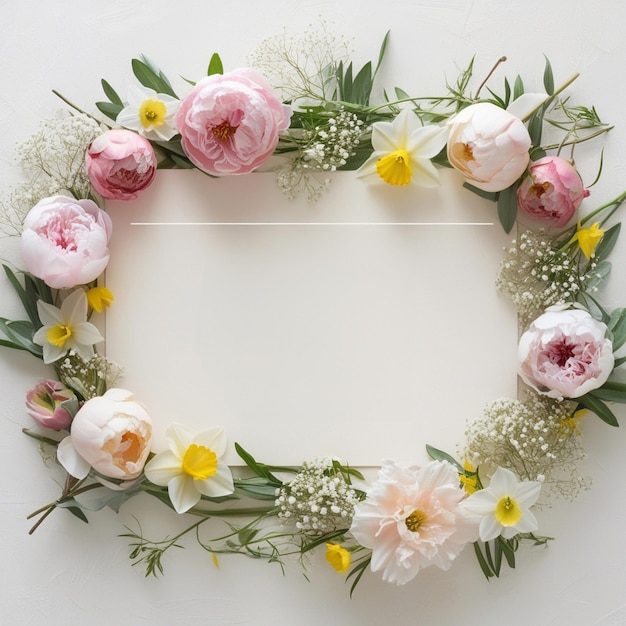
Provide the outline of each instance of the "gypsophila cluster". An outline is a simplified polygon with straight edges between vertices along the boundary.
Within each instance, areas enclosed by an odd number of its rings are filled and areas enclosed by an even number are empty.
[[[284,524],[294,524],[297,529],[303,533],[311,535],[319,535],[339,529],[346,529],[350,527],[355,505],[360,501],[357,492],[335,468],[331,459],[323,458],[303,463],[301,470],[294,479],[277,490],[275,505],[279,509],[278,516]]]
[[[70,388],[84,400],[103,395],[107,389],[114,387],[116,382],[122,376],[122,368],[118,365],[100,354],[94,354],[87,362],[71,349],[57,367],[60,381]]]
[[[303,33],[289,33],[285,30],[280,34],[264,39],[248,57],[248,64],[259,71],[281,95],[284,101],[313,100],[316,105],[321,100],[331,100],[335,87],[336,68],[339,63],[348,59],[351,53],[351,46],[345,36],[334,34],[323,19],[316,28],[311,24]]]
[[[85,167],[85,152],[90,143],[102,132],[101,126],[92,118],[84,114],[75,112],[69,113],[65,111],[52,118],[42,122],[37,132],[18,147],[17,156],[22,168],[31,181],[44,180],[47,185],[48,195],[65,192],[69,192],[76,198],[89,198],[91,188]]]
[[[466,432],[466,447],[463,454],[473,465],[480,468],[481,475],[489,476],[498,466],[510,469],[521,479],[543,482],[541,504],[548,505],[551,496],[572,500],[584,489],[589,487],[589,479],[580,474],[578,464],[585,456],[580,430],[580,422],[585,412],[575,412],[576,403],[568,401],[559,401],[529,392],[528,399],[523,401],[510,399],[499,399],[488,404],[481,417],[469,423]]]
[[[505,251],[505,257],[502,261],[496,283],[497,290],[510,296],[518,312],[521,328],[525,328],[544,311],[547,307],[576,301],[579,293],[583,290],[585,278],[581,273],[578,261],[570,256],[566,251],[554,248],[550,238],[540,233],[525,230]]]
[[[277,184],[286,196],[293,199],[305,191],[308,201],[316,201],[331,182],[328,178],[321,179],[314,174],[333,172],[346,165],[348,159],[356,154],[364,132],[363,123],[356,114],[341,109],[324,124],[309,128],[298,129],[297,134],[292,134],[292,138],[297,148],[298,153],[287,165],[277,171]]]

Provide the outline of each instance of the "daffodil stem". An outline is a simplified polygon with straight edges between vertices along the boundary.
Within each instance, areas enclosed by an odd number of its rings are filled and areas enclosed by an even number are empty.
[[[604,224],[626,200],[626,191],[624,191],[614,199],[602,205],[584,217],[580,221],[581,225],[587,222],[604,210],[610,207],[613,207],[606,216],[602,220],[602,224]]]

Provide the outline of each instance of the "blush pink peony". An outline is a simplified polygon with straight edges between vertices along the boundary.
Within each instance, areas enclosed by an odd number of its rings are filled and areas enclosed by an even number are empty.
[[[448,124],[450,130],[447,147],[447,154],[450,164],[459,171],[471,185],[488,192],[498,192],[511,186],[524,172],[528,164],[531,141],[528,131],[520,119],[498,106],[488,103],[477,103],[464,109],[452,118]]]
[[[68,288],[89,283],[94,280],[104,271],[109,259],[108,242],[111,234],[112,224],[109,216],[90,200],[77,200],[64,196],[56,196],[41,200],[26,216],[21,237],[21,253],[27,270],[53,288]]]
[[[157,163],[156,157],[152,146],[148,140],[134,132],[122,129],[115,129],[107,132],[95,139],[88,148],[86,155],[86,168],[90,181],[96,192],[107,199],[128,200],[135,199],[141,191],[148,187],[152,182],[156,173]]]
[[[451,464],[444,461],[433,461],[420,468],[404,467],[394,462],[386,461],[383,465],[365,500],[356,505],[351,532],[360,544],[372,550],[371,565],[372,572],[382,570],[383,580],[401,585],[408,582],[416,576],[420,569],[432,565],[447,570],[466,544],[478,538],[478,524],[465,513],[460,505],[467,493],[459,487],[459,476]]]
[[[274,151],[278,142],[280,132],[286,130],[290,124],[291,108],[282,104],[269,85],[255,70],[242,68],[226,74],[217,74],[206,77],[199,81],[184,99],[176,114],[175,123],[182,137],[182,145],[189,159],[199,168],[213,175],[246,174],[260,166]]]
[[[611,341],[606,336],[607,328],[605,324],[596,320],[587,311],[576,309],[570,310],[550,310],[538,317],[520,339],[518,350],[519,365],[519,373],[524,382],[540,393],[553,398],[576,398],[602,386],[606,382],[614,367],[614,358]]]
[[[65,438],[59,445],[57,453],[60,462],[69,473],[77,478],[84,478],[92,468],[104,477],[122,480],[130,480],[138,477],[141,473],[150,451],[152,432],[151,419],[142,405],[137,402],[131,392],[117,388],[111,388],[104,395],[92,398],[83,405],[74,418],[70,436]]]
[[[547,156],[530,164],[529,173],[522,181],[517,192],[517,200],[520,211],[537,224],[546,227],[562,228],[569,225],[574,218],[577,210],[585,197],[589,196],[589,191],[584,188],[581,178],[575,168],[566,160],[556,156]]]

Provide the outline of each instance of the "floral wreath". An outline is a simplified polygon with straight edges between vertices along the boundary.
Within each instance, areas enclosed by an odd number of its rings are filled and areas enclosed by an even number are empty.
[[[194,515],[192,524],[174,536],[154,541],[127,526],[133,564],[143,564],[147,576],[164,573],[163,555],[189,534],[217,561],[217,554],[236,553],[277,562],[294,553],[303,561],[313,549],[325,545],[327,561],[355,587],[368,567],[390,583],[405,584],[430,564],[446,570],[470,542],[485,577],[499,576],[503,562],[513,567],[521,543],[548,544],[532,511],[557,497],[573,498],[589,484],[576,465],[584,457],[579,420],[589,411],[611,426],[619,425],[609,404],[626,402],[626,386],[614,376],[626,358],[615,355],[626,341],[626,307],[607,311],[596,298],[599,286],[611,271],[607,258],[618,239],[620,224],[604,226],[626,198],[626,192],[579,218],[579,207],[601,175],[586,187],[574,164],[574,147],[611,130],[592,107],[574,105],[562,94],[576,77],[555,89],[550,62],[546,60],[542,93],[527,92],[522,78],[505,79],[501,93],[487,85],[505,58],[500,59],[473,93],[474,59],[438,97],[413,97],[398,87],[375,106],[370,101],[390,34],[385,35],[375,67],[370,61],[356,71],[340,41],[324,32],[298,46],[285,35],[266,40],[251,57],[249,67],[225,72],[219,55],[212,55],[207,74],[180,99],[163,73],[144,57],[131,60],[136,81],[124,101],[107,81],[101,80],[107,100],[95,104],[109,122],[98,120],[62,98],[69,108],[21,145],[19,156],[28,178],[9,192],[1,205],[4,231],[19,234],[24,271],[3,267],[28,319],[0,320],[3,346],[25,351],[53,367],[56,377],[38,382],[26,395],[27,412],[38,426],[23,431],[40,443],[42,455],[64,469],[66,478],[60,497],[30,515],[38,518],[31,532],[55,509],[64,508],[85,522],[87,513],[107,506],[116,510],[135,494],[148,493],[178,513]],[[177,422],[167,427],[168,450],[155,454],[151,449],[152,424],[147,409],[117,382],[122,370],[93,348],[104,339],[91,319],[115,301],[112,292],[97,282],[108,263],[111,219],[101,207],[105,198],[131,201],[152,183],[158,168],[197,168],[211,177],[246,174],[272,164],[279,186],[290,198],[302,192],[313,202],[328,188],[327,172],[347,169],[376,184],[438,186],[440,167],[454,167],[465,179],[464,188],[494,203],[505,232],[517,225],[519,235],[506,250],[495,286],[514,300],[520,321],[519,375],[525,385],[523,399],[500,399],[487,404],[483,415],[469,423],[461,459],[427,445],[431,461],[417,468],[386,460],[370,485],[357,469],[332,458],[317,458],[292,468],[259,462],[238,443],[233,444],[244,466],[232,469],[222,459],[228,444],[220,426],[196,432]],[[210,518],[223,521],[223,530],[207,538],[204,525]]]

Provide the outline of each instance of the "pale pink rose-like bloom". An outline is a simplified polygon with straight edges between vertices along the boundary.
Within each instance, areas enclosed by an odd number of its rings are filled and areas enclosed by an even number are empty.
[[[156,157],[152,146],[148,140],[136,133],[125,129],[114,129],[108,131],[94,140],[87,150],[85,158],[87,173],[91,183],[97,193],[106,198],[126,201],[135,199],[141,191],[147,188],[152,182],[156,173],[157,163]]]
[[[277,145],[280,133],[289,127],[291,112],[290,106],[283,105],[270,86],[256,71],[246,68],[241,68],[225,74],[215,74],[204,78],[197,83],[184,99],[176,114],[175,123],[181,135],[183,149],[193,164],[204,171],[214,175],[245,174],[260,166],[273,152]]]
[[[478,539],[478,523],[465,513],[460,505],[467,493],[459,487],[459,475],[450,463],[443,461],[432,461],[421,468],[405,467],[388,460],[382,466],[377,480],[372,485],[365,500],[356,505],[351,530],[353,535],[360,544],[372,550],[371,565],[372,572],[382,570],[383,580],[401,585],[408,582],[416,576],[420,569],[433,565],[447,571],[466,544]]]
[[[528,174],[522,181],[517,192],[517,200],[520,211],[538,224],[545,227],[564,228],[574,219],[577,210],[585,197],[589,196],[589,191],[585,189],[579,174],[573,166],[566,160],[556,156],[547,156],[531,163]]]
[[[26,393],[26,405],[28,415],[42,427],[57,430],[62,430],[67,428],[71,425],[73,416],[78,409],[78,400],[73,392],[62,383],[54,380],[42,380]]]
[[[21,237],[21,253],[27,270],[53,288],[68,288],[89,283],[94,280],[104,271],[109,259],[108,243],[112,229],[110,217],[91,200],[77,200],[64,196],[55,196],[41,200],[36,204],[26,216]]]
[[[602,386],[606,382],[614,367],[614,358],[611,341],[606,336],[607,328],[605,324],[594,319],[588,312],[578,309],[570,310],[550,310],[538,317],[520,339],[518,349],[519,373],[524,382],[540,393],[552,398],[576,398]]]
[[[468,106],[447,122],[450,130],[447,147],[447,154],[450,164],[462,174],[468,183],[484,191],[497,192],[509,187],[523,174],[529,161],[530,136],[524,124],[518,117],[491,103],[479,103]]]
[[[91,467],[104,477],[121,480],[131,480],[138,477],[141,473],[150,451],[152,432],[152,422],[144,407],[136,401],[132,393],[123,389],[111,388],[104,395],[92,398],[83,405],[74,418],[70,436],[62,440],[57,451],[58,460],[72,476],[80,479],[86,477]]]

